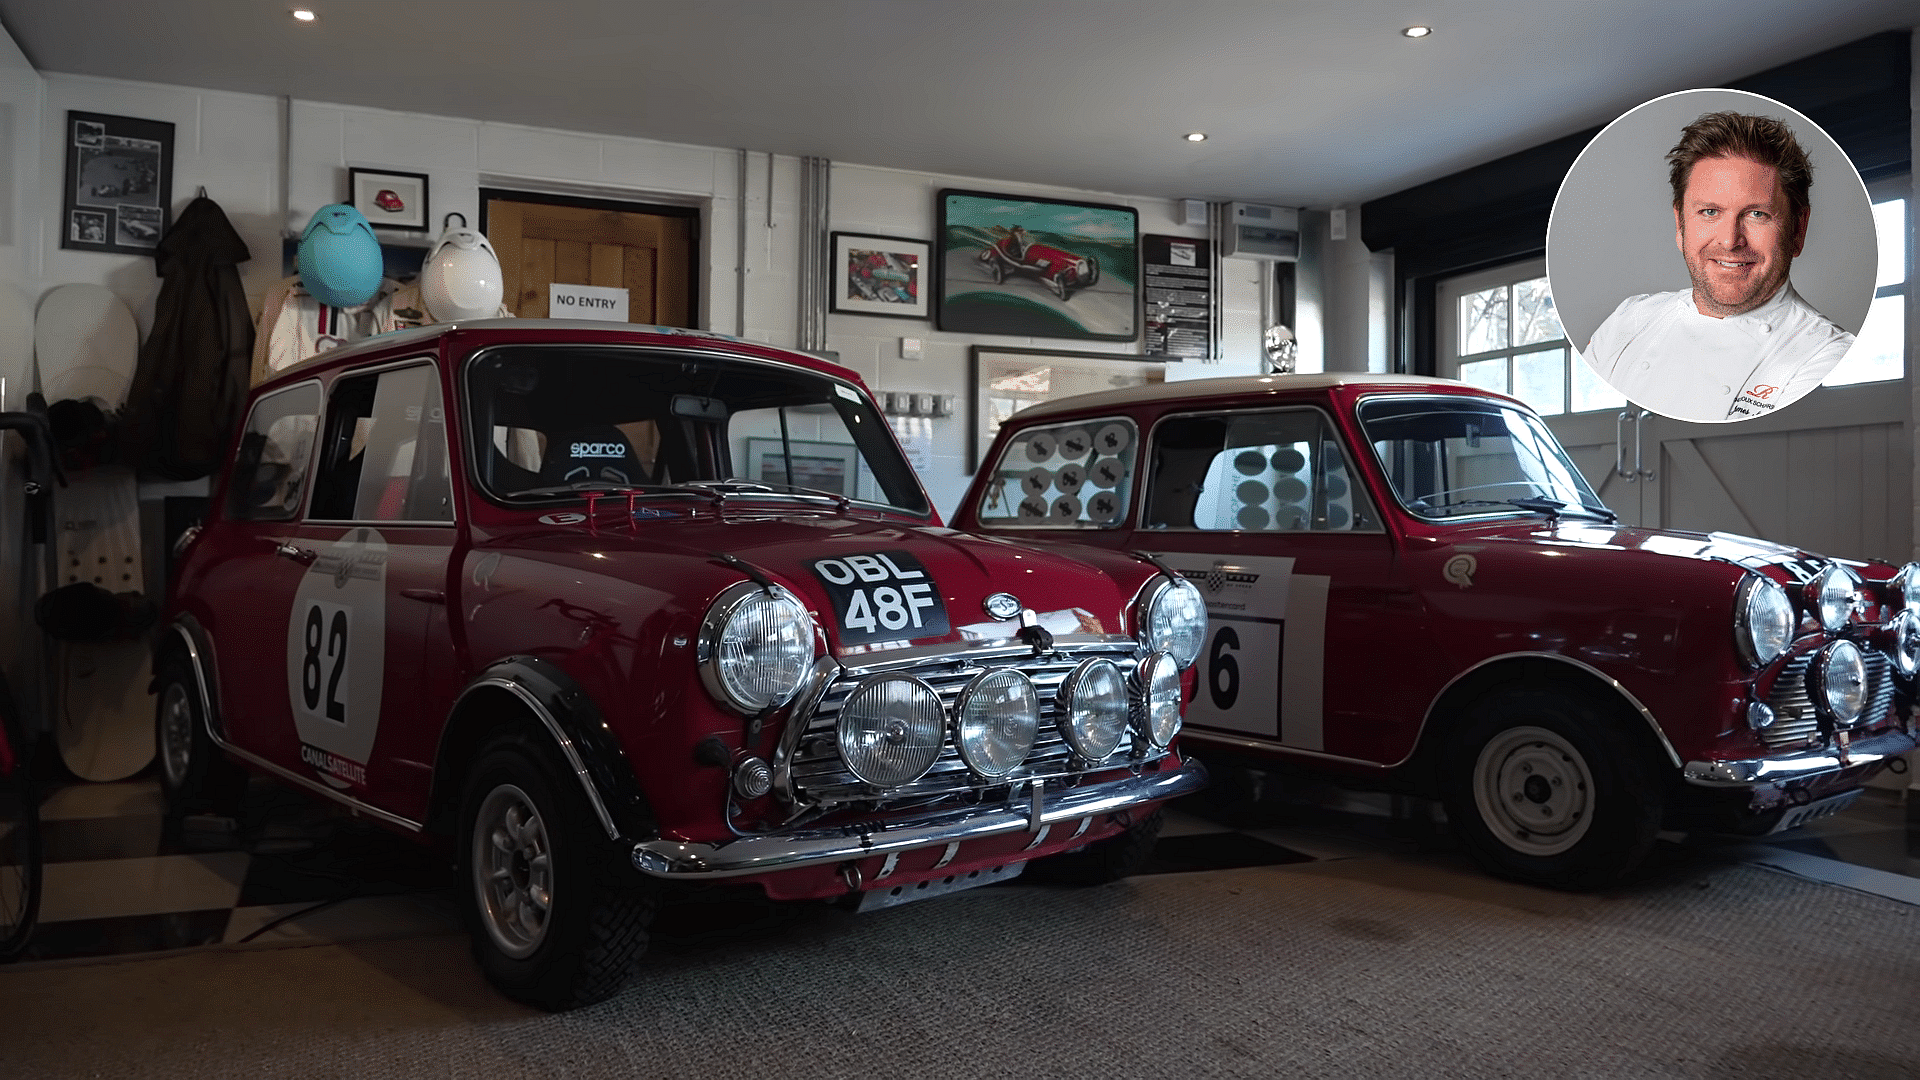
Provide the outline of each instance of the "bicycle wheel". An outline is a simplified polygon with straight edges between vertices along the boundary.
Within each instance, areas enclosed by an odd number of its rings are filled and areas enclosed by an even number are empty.
[[[38,915],[42,882],[42,857],[37,798],[26,756],[28,745],[23,736],[24,727],[4,679],[0,675],[0,962],[17,958],[26,947]]]

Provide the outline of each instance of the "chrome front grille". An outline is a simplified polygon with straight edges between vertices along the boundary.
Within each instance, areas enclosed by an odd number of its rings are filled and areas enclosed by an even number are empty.
[[[1780,749],[1800,746],[1820,736],[1819,723],[1808,688],[1807,671],[1817,650],[1811,650],[1789,660],[1774,683],[1768,702],[1775,714],[1775,722],[1758,733],[1769,748]],[[1862,653],[1867,679],[1867,702],[1862,713],[1862,722],[1870,724],[1884,717],[1892,704],[1895,687],[1891,659],[1881,651],[1863,648]]]
[[[834,678],[820,695],[783,769],[792,799],[797,805],[824,808],[850,803],[883,800],[892,806],[1044,779],[1049,780],[1163,757],[1166,751],[1150,749],[1138,736],[1125,740],[1113,756],[1094,766],[1076,758],[1054,724],[1056,698],[1062,681],[1082,662],[1097,657],[1114,661],[1126,675],[1136,717],[1141,704],[1135,673],[1140,657],[1131,642],[1063,648],[1044,657],[1034,657],[1030,651],[1003,651],[997,655],[948,655],[872,666]],[[865,677],[882,672],[908,672],[936,690],[949,719],[949,733],[935,763],[922,778],[898,788],[878,789],[858,779],[842,764],[837,745],[837,725],[841,706]],[[1031,678],[1039,702],[1039,728],[1035,745],[1023,764],[1006,776],[989,781],[976,776],[963,762],[951,737],[951,719],[957,696],[970,682],[985,672],[1011,666]]]

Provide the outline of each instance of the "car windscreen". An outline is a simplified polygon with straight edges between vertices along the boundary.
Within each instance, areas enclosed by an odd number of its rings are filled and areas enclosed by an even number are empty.
[[[883,418],[858,388],[815,371],[741,358],[621,346],[498,346],[475,355],[466,368],[468,444],[478,482],[489,496],[508,503],[583,496],[590,491],[664,492],[706,490],[687,485],[717,485],[730,494],[830,496],[924,516],[931,507]]]
[[[1435,520],[1496,514],[1555,512],[1613,517],[1590,488],[1541,419],[1521,408],[1486,399],[1452,397],[1376,398],[1361,401],[1356,415],[1399,502],[1416,515]]]

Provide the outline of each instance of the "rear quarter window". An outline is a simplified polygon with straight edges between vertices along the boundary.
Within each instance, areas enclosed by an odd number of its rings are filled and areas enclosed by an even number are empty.
[[[1136,424],[1127,417],[1106,417],[1024,428],[1006,443],[998,459],[990,464],[991,478],[976,510],[983,526],[1085,529],[1119,528],[1123,524],[1132,496],[1139,438]]]

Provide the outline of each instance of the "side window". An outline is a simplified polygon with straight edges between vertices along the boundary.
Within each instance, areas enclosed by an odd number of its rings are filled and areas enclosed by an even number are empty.
[[[1110,417],[1023,429],[1007,443],[1000,459],[992,465],[995,481],[987,488],[978,512],[981,523],[1024,527],[1042,525],[1069,528],[1119,528],[1131,501],[1139,432],[1132,420],[1124,417]]]
[[[1364,492],[1355,483],[1339,438],[1325,416],[1315,408],[1197,415],[1168,419],[1155,431],[1145,524],[1147,528],[1266,532],[1375,530],[1379,525]]]
[[[447,522],[452,520],[452,488],[448,464],[445,415],[435,368],[428,364],[339,379],[333,386],[310,519],[323,520]]]
[[[229,478],[226,513],[230,519],[263,521],[288,520],[296,516],[306,487],[321,400],[319,385],[306,383],[260,398],[248,419]]]

